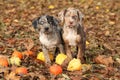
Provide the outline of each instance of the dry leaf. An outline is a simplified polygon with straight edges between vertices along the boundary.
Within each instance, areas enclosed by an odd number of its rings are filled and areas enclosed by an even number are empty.
[[[44,75],[32,72],[28,74],[33,78],[34,76],[38,76],[40,80],[47,80],[45,76]]]
[[[110,36],[110,31],[107,30],[105,33],[105,36]]]
[[[66,74],[62,74],[62,76],[66,79],[70,79],[68,75]]]
[[[108,65],[113,64],[113,60],[112,57],[108,57],[104,55],[100,55],[96,57],[95,60],[96,63],[103,64],[107,66],[110,66]]]
[[[55,7],[54,5],[51,5],[47,8],[52,9],[56,8]]]
[[[115,21],[109,21],[110,26],[111,25],[114,25],[115,23]]]
[[[106,9],[107,14],[109,12],[111,11],[108,9]]]
[[[69,77],[72,79],[69,80],[82,80],[82,77],[80,76],[73,76]]]
[[[120,58],[116,58],[116,60],[119,64],[120,62]]]
[[[34,46],[34,43],[32,39],[28,38],[27,38],[23,44],[24,44],[28,51]]]
[[[15,72],[12,72],[6,76],[5,79],[8,80],[20,80],[20,77],[18,76],[16,76]]]
[[[64,78],[59,78],[56,80],[67,80]]]
[[[82,64],[82,72],[83,72],[87,71],[91,69],[92,65],[88,64]]]
[[[41,79],[39,80],[47,80],[44,75],[40,75],[39,73],[38,77]]]
[[[98,6],[94,7],[98,10],[101,8]]]
[[[106,43],[102,44],[104,45],[104,47],[112,51],[115,50],[111,47],[112,46]]]
[[[16,39],[14,38],[10,38],[7,40],[8,44],[14,45],[16,41]]]
[[[96,77],[92,77],[88,80],[100,80],[100,79]]]
[[[86,43],[86,45],[89,45],[90,44],[87,40]]]

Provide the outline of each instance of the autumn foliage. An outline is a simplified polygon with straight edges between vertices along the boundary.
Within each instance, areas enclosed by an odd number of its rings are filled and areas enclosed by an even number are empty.
[[[7,67],[8,67],[9,64],[7,58],[3,57],[0,57],[0,66]]]
[[[16,50],[15,49],[12,55],[14,57],[19,57],[21,60],[23,58],[23,54],[20,52]]]

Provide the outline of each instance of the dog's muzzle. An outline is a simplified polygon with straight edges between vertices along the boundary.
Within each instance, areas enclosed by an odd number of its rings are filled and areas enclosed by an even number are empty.
[[[47,27],[46,26],[45,31],[48,31],[50,29]]]

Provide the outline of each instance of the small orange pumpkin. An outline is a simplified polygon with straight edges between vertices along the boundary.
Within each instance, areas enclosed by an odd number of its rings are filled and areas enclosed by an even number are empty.
[[[57,75],[62,73],[62,67],[60,65],[54,64],[52,66],[51,65],[49,69],[51,74]]]

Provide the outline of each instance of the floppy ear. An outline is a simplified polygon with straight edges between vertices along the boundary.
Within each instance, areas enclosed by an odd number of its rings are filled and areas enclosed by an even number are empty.
[[[37,27],[38,23],[38,19],[35,19],[32,23],[32,24],[35,30]]]
[[[58,17],[61,23],[62,22],[63,23],[64,22],[64,18],[67,11],[67,9],[66,9],[62,10],[62,11],[58,13]]]
[[[56,27],[59,23],[59,21],[54,17],[53,16],[53,20],[56,25]]]
[[[56,26],[60,23],[59,22],[55,17],[48,15],[46,16],[48,23],[49,23],[55,26]]]
[[[79,17],[79,22],[82,26],[82,20],[84,16],[77,8],[78,19]]]
[[[39,21],[41,17],[36,18],[38,19],[33,20],[32,24],[35,29],[37,28]]]

